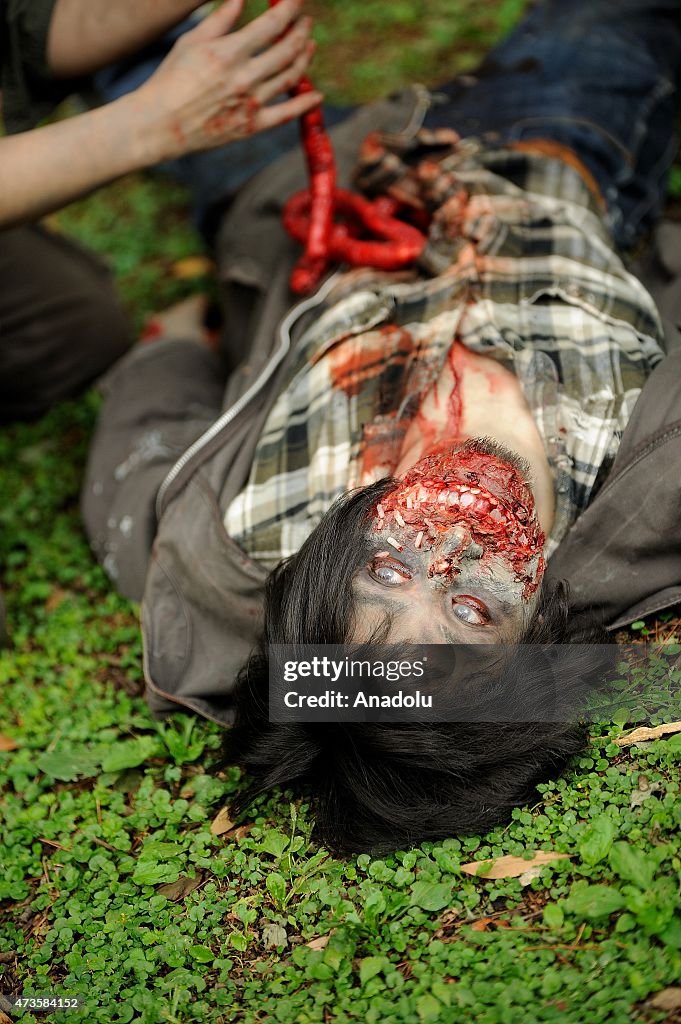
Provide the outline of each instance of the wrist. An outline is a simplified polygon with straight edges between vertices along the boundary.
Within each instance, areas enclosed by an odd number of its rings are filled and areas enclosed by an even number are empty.
[[[142,86],[135,91],[111,103],[116,124],[120,126],[121,145],[126,149],[130,171],[141,170],[155,165],[176,155],[171,131],[161,106],[146,87]]]

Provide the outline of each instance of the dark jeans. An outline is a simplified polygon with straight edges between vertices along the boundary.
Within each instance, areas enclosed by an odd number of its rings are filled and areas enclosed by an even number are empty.
[[[113,288],[109,271],[101,260],[65,238],[37,225],[2,231],[0,237],[0,425],[15,420],[39,417],[56,403],[73,397],[126,352],[133,339],[131,327]],[[0,591],[0,648],[7,640],[3,599]]]
[[[663,207],[668,170],[677,151],[678,90],[681,78],[681,0],[549,0],[536,6],[507,38],[491,52],[477,72],[442,86],[444,102],[427,113],[426,125],[454,127],[463,137],[495,132],[504,142],[546,138],[572,148],[593,175],[606,201],[610,226],[618,246],[630,246],[652,223]]]
[[[38,417],[58,402],[74,397],[122,355],[133,342],[133,333],[126,314],[115,292],[110,272],[102,260],[61,235],[35,225],[3,231],[0,236],[0,423]]]

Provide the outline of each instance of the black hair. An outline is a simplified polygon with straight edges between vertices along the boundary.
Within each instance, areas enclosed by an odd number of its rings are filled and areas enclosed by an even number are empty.
[[[311,797],[316,819],[316,835],[321,842],[337,852],[387,851],[458,834],[484,832],[509,818],[514,807],[536,799],[536,785],[560,774],[586,743],[586,730],[567,711],[583,693],[585,676],[578,658],[551,666],[551,697],[559,691],[566,713],[561,721],[541,713],[546,689],[542,675],[513,656],[487,693],[490,698],[511,680],[520,698],[542,721],[495,721],[339,723],[270,723],[269,718],[269,646],[273,644],[344,644],[354,629],[353,577],[370,555],[367,523],[371,509],[394,483],[386,480],[340,497],[300,549],[271,573],[266,586],[264,632],[259,645],[239,674],[235,688],[236,721],[226,740],[225,759],[245,766],[251,783],[234,808],[241,811],[258,795],[277,785],[299,787]],[[587,644],[608,642],[603,627],[572,629],[566,586],[543,587],[538,607],[520,642],[524,645]]]

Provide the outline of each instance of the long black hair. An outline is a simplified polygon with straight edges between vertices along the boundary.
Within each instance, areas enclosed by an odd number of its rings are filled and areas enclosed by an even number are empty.
[[[386,480],[340,497],[299,551],[274,570],[267,581],[264,632],[259,646],[239,674],[235,691],[236,723],[226,738],[225,759],[244,765],[251,783],[237,806],[243,810],[254,797],[276,786],[300,786],[313,800],[318,840],[338,852],[385,851],[462,833],[481,833],[509,818],[513,808],[536,798],[536,785],[560,774],[585,744],[585,729],[566,713],[564,721],[546,720],[542,712],[544,680],[521,659],[510,658],[498,687],[512,681],[519,699],[537,711],[537,721],[486,721],[381,723],[270,723],[269,718],[269,646],[273,644],[344,644],[355,629],[352,580],[369,555],[368,523],[370,511],[394,482]],[[607,634],[598,623],[591,629],[572,630],[567,589],[561,584],[542,591],[536,613],[519,641],[524,645],[607,643]],[[558,687],[566,711],[583,693],[585,676],[578,659],[552,667],[552,696]]]

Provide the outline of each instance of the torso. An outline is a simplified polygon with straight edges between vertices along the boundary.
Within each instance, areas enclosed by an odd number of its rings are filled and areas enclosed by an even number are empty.
[[[492,437],[526,458],[531,466],[534,491],[542,529],[549,534],[553,521],[555,504],[553,478],[541,437],[517,377],[495,359],[471,351],[459,342],[455,341],[436,381],[421,401],[419,410],[406,433],[394,475],[399,476],[421,458],[427,449],[440,442],[463,440],[473,437]]]
[[[285,382],[262,431],[247,483],[225,511],[226,531],[250,556],[270,567],[297,551],[336,498],[345,491],[401,472],[420,457],[425,445],[490,436],[530,461],[536,499],[549,557],[585,509],[614,462],[621,437],[645,381],[661,357],[659,319],[651,299],[612,250],[610,236],[580,175],[561,160],[467,145],[440,159],[437,179],[404,164],[404,181],[435,211],[420,275],[412,280],[368,273],[339,283],[329,305],[301,335]],[[388,180],[395,181],[392,153]]]

